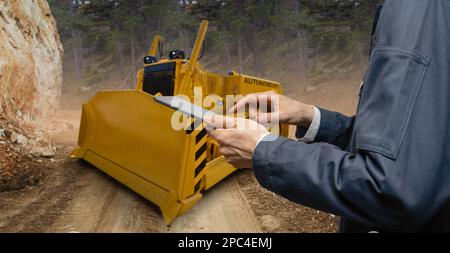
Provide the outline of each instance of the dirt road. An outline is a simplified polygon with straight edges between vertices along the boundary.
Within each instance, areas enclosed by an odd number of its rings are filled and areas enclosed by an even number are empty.
[[[172,232],[236,232],[243,233],[262,232],[260,224],[253,211],[245,195],[242,191],[237,181],[238,175],[234,174],[206,193],[202,201],[186,214],[176,220],[169,230]]]
[[[59,232],[228,232],[232,231],[239,232],[256,232],[260,231],[257,221],[233,177],[230,178],[206,194],[204,199],[188,213],[180,218],[170,227],[165,226],[162,221],[162,217],[157,207],[91,166],[85,165],[89,169],[80,176],[76,183],[78,190],[62,215],[52,225],[51,230]]]
[[[337,227],[335,217],[300,206],[276,196],[260,187],[250,171],[237,172],[204,194],[204,198],[192,209],[174,222],[171,227],[164,226],[159,208],[86,162],[69,160],[68,155],[75,146],[77,134],[77,127],[69,127],[63,131],[55,132],[54,140],[61,145],[56,159],[43,161],[41,168],[46,176],[38,185],[15,192],[0,193],[0,232],[260,232],[265,231],[278,232],[283,231],[306,232],[335,232]],[[79,112],[65,111],[59,117],[65,119],[66,123],[76,125],[79,118]]]

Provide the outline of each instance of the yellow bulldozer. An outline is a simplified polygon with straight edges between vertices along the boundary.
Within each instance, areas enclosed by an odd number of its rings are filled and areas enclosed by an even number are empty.
[[[272,90],[281,94],[281,87],[279,83],[252,77],[233,72],[226,76],[207,72],[202,69],[198,62],[209,23],[203,20],[191,55],[187,60],[181,50],[171,51],[168,58],[162,57],[157,58],[161,43],[159,36],[155,36],[149,55],[144,59],[144,67],[138,71],[136,88],[132,90],[100,91],[89,101],[83,104],[78,143],[79,147],[72,152],[71,157],[75,159],[82,159],[87,161],[160,207],[165,222],[168,226],[179,216],[185,213],[202,198],[202,194],[236,170],[220,154],[218,144],[208,136],[203,124],[197,124],[195,129],[179,131],[174,129],[171,124],[173,110],[154,101],[154,96],[173,96],[182,95],[194,99],[194,88],[201,89],[203,97],[213,93],[224,99],[226,95],[241,95]],[[282,126],[279,131],[284,136],[287,132],[287,126]]]

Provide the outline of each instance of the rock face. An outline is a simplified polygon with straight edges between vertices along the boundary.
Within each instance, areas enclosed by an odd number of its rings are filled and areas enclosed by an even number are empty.
[[[62,60],[63,50],[57,30],[56,23],[46,0],[0,0],[0,117],[20,125],[32,125],[46,118],[51,118],[54,114],[61,91],[62,79]]]

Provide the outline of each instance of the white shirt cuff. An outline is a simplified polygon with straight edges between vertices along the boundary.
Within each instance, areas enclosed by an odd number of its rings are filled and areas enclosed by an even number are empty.
[[[321,115],[320,110],[316,107],[314,107],[314,116],[310,126],[307,131],[303,138],[298,139],[306,143],[311,143],[315,140],[320,127],[321,119]]]
[[[298,139],[306,143],[313,143],[317,135],[319,128],[320,128],[321,116],[320,110],[316,107],[314,105],[314,114],[313,119],[310,126],[307,131],[303,138]],[[268,132],[259,139],[255,147],[256,148],[262,140],[270,134],[272,133]]]
[[[255,147],[256,150],[256,148],[259,144],[261,141],[264,141],[262,140],[270,134],[272,133],[269,132],[265,134],[264,134],[258,141]]]

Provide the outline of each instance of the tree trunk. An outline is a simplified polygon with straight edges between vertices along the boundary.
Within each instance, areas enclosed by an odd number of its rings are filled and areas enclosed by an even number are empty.
[[[136,57],[136,47],[134,31],[132,32],[131,45],[131,54],[132,76],[131,80],[132,80],[132,86],[133,88],[136,83],[136,75],[137,71],[136,66],[137,62]]]
[[[76,27],[72,29],[71,33],[73,41],[72,49],[74,57],[75,73],[77,81],[81,81],[83,76],[83,70],[84,66],[83,59],[83,51],[82,53],[83,48],[81,35],[81,31]],[[77,7],[70,1],[69,0],[70,10],[70,14],[74,19]]]
[[[242,41],[241,36],[239,36],[238,43],[238,53],[239,67],[239,71],[240,73],[244,73],[244,67],[243,56]]]
[[[307,32],[303,29],[300,28],[297,33],[298,47],[299,48],[298,52],[298,56],[299,58],[298,63],[299,75],[300,79],[307,79],[309,72],[309,54],[308,56],[309,49],[309,45],[307,36]],[[300,2],[296,0],[295,5],[295,14],[299,20],[302,18],[302,6]]]
[[[136,34],[135,30],[137,26],[133,25],[130,32],[131,40],[130,56],[131,64],[131,81],[132,81],[131,85],[133,88],[137,81],[136,78],[137,69],[136,67],[137,63],[136,54]],[[130,7],[130,13],[132,17],[138,16],[137,15],[137,5],[136,0],[131,0]]]
[[[252,53],[255,66],[255,71],[258,76],[264,77],[266,72],[265,67],[265,65],[262,56],[262,51],[259,45],[258,46],[258,41],[256,37],[256,34],[258,30],[255,24],[250,25],[250,30],[247,34],[246,39],[248,46],[249,49]]]
[[[117,66],[119,69],[121,77],[125,75],[125,71],[124,66],[126,66],[125,59],[124,60],[125,56],[124,55],[122,42],[121,42],[119,38],[117,42],[118,58],[118,64]]]
[[[309,61],[308,50],[309,52],[308,40],[306,36],[306,32],[302,29],[297,32],[298,43],[299,47],[298,53],[299,59],[298,61],[299,75],[301,79],[307,79],[307,78],[309,71]]]
[[[83,66],[82,45],[82,40],[80,35],[80,31],[77,29],[72,30],[73,45],[72,49],[74,57],[75,72],[77,81],[81,81],[83,76]]]

